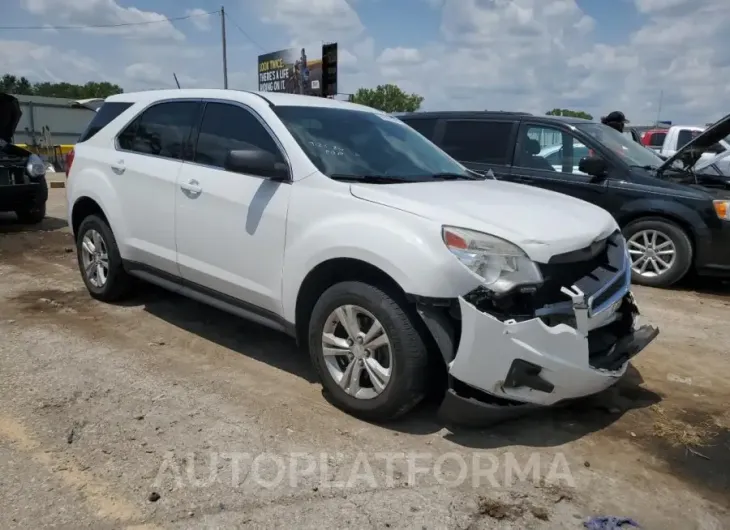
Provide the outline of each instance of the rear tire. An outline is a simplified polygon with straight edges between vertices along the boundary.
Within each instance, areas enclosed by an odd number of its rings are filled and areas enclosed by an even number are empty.
[[[15,212],[19,222],[22,224],[40,224],[46,216],[46,204],[41,204],[43,205],[20,209]]]
[[[629,247],[629,251],[632,261],[632,282],[641,285],[664,288],[671,286],[687,275],[693,263],[693,249],[691,240],[685,230],[676,224],[668,220],[660,218],[643,218],[632,222],[624,228],[623,232]]]
[[[95,215],[91,215],[83,220],[79,226],[76,243],[77,249],[77,258],[82,278],[91,296],[98,300],[106,302],[115,302],[127,297],[131,290],[132,280],[124,269],[120,253],[112,231],[105,220]],[[96,258],[96,265],[92,267],[91,263]],[[99,270],[105,270],[104,274],[100,274]]]
[[[354,416],[370,421],[383,422],[394,419],[408,412],[424,398],[428,376],[428,350],[412,319],[416,317],[407,305],[385,291],[362,282],[348,281],[333,285],[321,295],[313,310],[309,325],[308,342],[311,357],[327,396],[335,406]],[[350,336],[352,355],[325,355],[324,335],[327,331],[327,351],[345,352],[341,348]],[[336,314],[345,315],[344,310],[355,319],[344,319],[356,324],[350,327],[356,337],[352,337]],[[375,329],[374,322],[379,323],[385,333],[376,335],[377,341],[368,340],[368,330]],[[356,367],[351,370],[360,376],[348,378],[353,384],[345,384],[347,391],[337,381],[345,381],[350,362]],[[386,379],[385,356],[389,359],[389,374]],[[338,347],[333,346],[332,337],[336,338]],[[364,339],[356,346],[357,337]]]

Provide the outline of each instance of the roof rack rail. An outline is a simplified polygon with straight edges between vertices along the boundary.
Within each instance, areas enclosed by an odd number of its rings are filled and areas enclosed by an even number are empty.
[[[497,111],[493,110],[485,109],[484,112],[488,112],[492,113],[501,114],[521,115],[525,115],[529,116],[533,115],[532,113],[517,111],[509,111],[501,110]]]

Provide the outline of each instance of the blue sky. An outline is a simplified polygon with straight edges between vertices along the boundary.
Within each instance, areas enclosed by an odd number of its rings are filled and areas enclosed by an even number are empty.
[[[347,92],[389,81],[425,96],[424,109],[473,109],[496,108],[543,112],[555,107],[583,109],[597,117],[616,108],[625,111],[634,123],[656,120],[660,91],[664,92],[661,118],[699,124],[718,119],[730,110],[722,105],[730,97],[730,67],[725,53],[730,39],[730,1],[724,0],[390,0],[238,0],[224,4],[228,13],[229,77],[231,87],[256,89],[256,56],[267,51],[304,45],[312,58],[323,40],[339,42],[341,53],[340,91]],[[40,80],[79,82],[104,79],[119,83],[126,91],[174,86],[173,70],[185,86],[221,86],[220,18],[216,15],[180,21],[102,30],[0,30],[0,70]],[[1,25],[92,25],[142,21],[219,10],[221,0],[5,0]]]

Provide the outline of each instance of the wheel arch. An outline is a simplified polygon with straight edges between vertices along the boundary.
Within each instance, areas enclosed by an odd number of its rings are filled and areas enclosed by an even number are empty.
[[[78,236],[78,230],[84,219],[91,215],[99,215],[109,225],[109,220],[108,216],[98,201],[88,196],[81,196],[74,203],[71,212],[71,227],[74,238]]]
[[[418,330],[428,349],[430,359],[438,362],[445,369],[444,357],[441,353],[441,349],[425,320],[417,311],[416,303],[411,299],[411,295],[387,272],[375,265],[356,258],[349,258],[339,257],[326,260],[314,267],[305,277],[298,291],[295,306],[295,321],[294,325],[295,337],[298,345],[306,347],[311,314],[315,304],[326,290],[336,284],[346,281],[359,281],[381,289],[401,304],[404,310],[408,311],[414,326]]]
[[[663,201],[641,201],[628,205],[617,217],[617,221],[622,231],[633,222],[644,219],[648,220],[653,219],[673,223],[683,230],[687,235],[691,245],[693,254],[693,262],[697,255],[698,240],[707,229],[698,214],[685,206]]]
[[[382,289],[394,296],[398,297],[403,301],[407,300],[407,295],[399,283],[390,275],[379,267],[360,259],[341,257],[326,260],[314,267],[305,277],[301,284],[297,294],[295,305],[295,327],[297,342],[301,344],[306,344],[306,337],[312,309],[323,292],[333,285],[346,281],[361,281]]]

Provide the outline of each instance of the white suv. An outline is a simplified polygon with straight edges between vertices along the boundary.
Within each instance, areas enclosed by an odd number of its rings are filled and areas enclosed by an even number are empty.
[[[483,422],[602,391],[623,375],[629,359],[652,341],[659,331],[649,326],[637,328],[637,310],[630,292],[630,263],[624,241],[612,216],[598,207],[561,194],[491,179],[472,173],[398,119],[370,108],[323,98],[283,94],[203,89],[121,94],[108,98],[75,148],[67,186],[68,219],[77,243],[79,268],[90,294],[97,299],[110,302],[128,294],[133,276],[287,333],[308,349],[326,391],[338,407],[364,418],[381,422],[404,413],[418,403],[441,374],[449,386],[441,410],[450,420]]]

